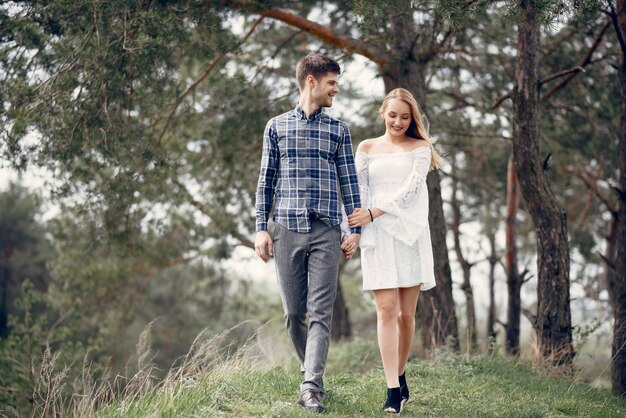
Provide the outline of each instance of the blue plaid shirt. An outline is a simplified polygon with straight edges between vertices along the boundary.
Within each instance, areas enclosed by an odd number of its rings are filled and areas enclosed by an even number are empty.
[[[320,108],[308,117],[298,105],[295,109],[273,118],[267,123],[264,134],[260,174],[256,194],[256,231],[267,230],[268,218],[274,202],[274,221],[293,231],[307,233],[311,230],[310,216],[314,214],[331,227],[338,225],[341,221],[338,186],[341,185],[341,195],[348,215],[356,208],[361,206],[349,128],[345,123],[328,115]],[[361,234],[361,227],[352,229],[353,233]]]

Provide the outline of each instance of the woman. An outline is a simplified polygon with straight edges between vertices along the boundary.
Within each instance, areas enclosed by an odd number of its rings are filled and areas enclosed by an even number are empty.
[[[356,154],[356,163],[363,208],[358,208],[347,218],[351,227],[364,226],[360,243],[364,290],[373,290],[376,305],[378,342],[387,384],[387,399],[383,408],[386,412],[400,413],[402,406],[409,398],[409,390],[406,383],[405,370],[414,334],[416,305],[421,290],[429,290],[435,286],[432,249],[428,219],[428,194],[426,179],[428,171],[438,167],[442,160],[434,149],[417,102],[408,90],[399,88],[390,92],[384,99],[379,111],[385,125],[385,134],[379,137],[365,140],[359,144]]]

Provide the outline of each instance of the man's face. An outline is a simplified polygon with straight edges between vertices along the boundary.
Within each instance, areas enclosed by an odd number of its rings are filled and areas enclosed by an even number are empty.
[[[318,80],[316,80],[312,91],[312,97],[314,101],[320,105],[320,107],[331,107],[333,103],[333,97],[339,93],[338,84],[338,74],[332,72],[328,72]]]

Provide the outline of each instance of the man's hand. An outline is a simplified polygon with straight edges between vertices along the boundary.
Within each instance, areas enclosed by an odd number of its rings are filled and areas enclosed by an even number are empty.
[[[360,238],[360,234],[352,234],[343,237],[341,245],[342,250],[346,259],[349,260],[353,257],[359,244]]]
[[[351,259],[354,254],[356,251],[356,245],[349,240],[348,239],[348,235],[344,235],[342,239],[341,245],[341,249],[344,254],[344,256],[347,260]]]
[[[269,259],[270,256],[273,256],[273,246],[271,237],[267,231],[257,231],[255,239],[255,249],[258,256],[266,263]]]

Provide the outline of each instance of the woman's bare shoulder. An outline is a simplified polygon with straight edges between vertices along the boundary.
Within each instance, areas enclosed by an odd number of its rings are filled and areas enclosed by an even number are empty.
[[[358,147],[357,148],[357,152],[365,153],[369,153],[371,149],[379,138],[368,138],[370,139],[365,139],[359,143]]]

